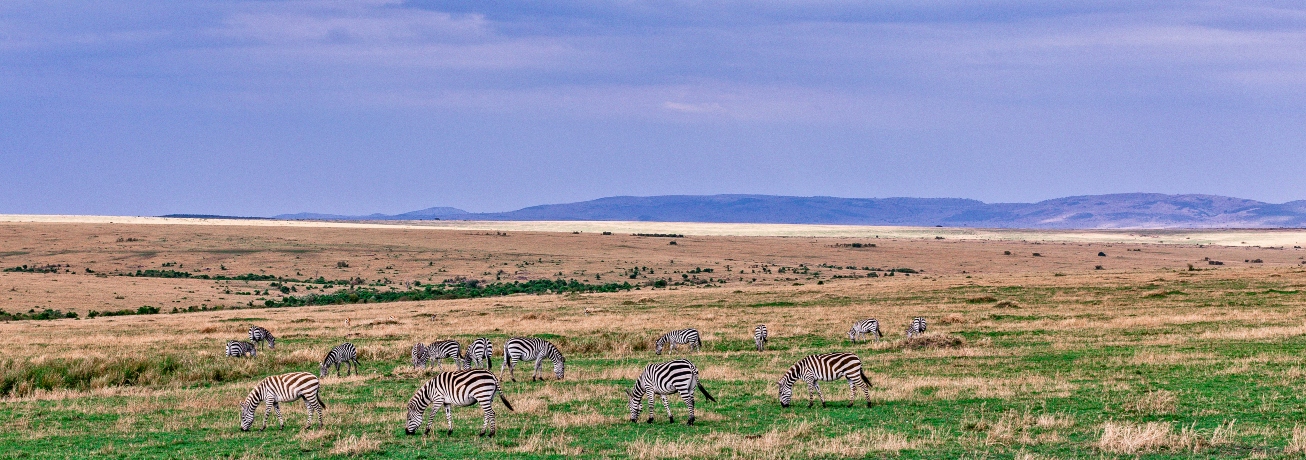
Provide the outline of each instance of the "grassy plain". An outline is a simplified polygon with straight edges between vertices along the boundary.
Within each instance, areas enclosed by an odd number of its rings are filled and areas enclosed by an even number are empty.
[[[681,280],[681,286],[605,294],[551,295],[205,312],[0,323],[7,345],[0,357],[0,456],[33,458],[99,455],[111,457],[250,458],[367,456],[390,457],[738,457],[742,458],[873,457],[928,458],[1298,458],[1306,452],[1306,357],[1306,279],[1301,250],[1287,247],[1087,242],[1047,232],[1021,240],[902,237],[709,236],[662,238],[616,234],[448,229],[14,223],[0,225],[0,267],[66,265],[61,273],[0,272],[0,309],[55,308],[72,311],[160,306],[236,306],[283,295],[267,282],[127,277],[119,274],[166,267],[195,272],[362,279],[373,282],[563,278],[588,282]],[[498,404],[499,436],[479,439],[479,410],[455,409],[455,436],[403,436],[404,405],[424,377],[408,365],[408,348],[417,340],[493,338],[497,350],[513,334],[551,338],[569,356],[566,380],[534,382],[522,378],[504,384],[515,413]],[[645,364],[669,358],[652,356],[651,343],[661,331],[694,326],[704,333],[705,348],[690,355],[719,403],[699,402],[699,425],[686,428],[682,403],[671,406],[681,424],[667,425],[661,406],[657,424],[628,423],[623,392]],[[364,367],[359,376],[325,378],[326,427],[302,431],[303,405],[285,405],[286,429],[244,433],[237,429],[237,404],[263,375],[313,370],[326,349],[346,339],[358,345]],[[873,408],[846,407],[847,385],[836,381],[822,385],[830,407],[807,408],[800,387],[793,407],[782,410],[776,400],[775,380],[792,362],[809,353],[850,350],[860,355],[873,382]],[[224,341],[243,338],[250,323],[266,326],[279,336],[278,349],[244,360],[221,357]],[[880,343],[849,344],[844,334],[852,320],[878,317],[888,333]],[[931,320],[927,339],[908,343],[901,332],[917,314]],[[751,326],[766,322],[774,338],[765,354],[752,351]],[[919,273],[883,276],[887,268],[909,268]]]

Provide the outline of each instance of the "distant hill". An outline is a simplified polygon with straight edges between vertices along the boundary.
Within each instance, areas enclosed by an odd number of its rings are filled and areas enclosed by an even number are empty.
[[[1212,195],[1178,195],[1132,193],[1067,197],[1032,203],[985,203],[977,200],[950,198],[855,198],[754,195],[683,195],[640,197],[611,197],[582,202],[534,206],[503,213],[470,213],[454,208],[432,208],[395,215],[344,216],[306,213],[274,216],[279,219],[407,220],[436,219],[495,220],[589,220],[750,223],[841,224],[1013,228],[1253,228],[1306,227],[1306,200],[1277,204]]]

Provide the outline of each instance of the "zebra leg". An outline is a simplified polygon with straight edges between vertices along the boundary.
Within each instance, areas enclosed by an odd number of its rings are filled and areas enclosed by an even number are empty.
[[[505,367],[510,375],[511,381],[515,382],[515,376],[513,370],[514,366],[512,361],[510,358],[506,358],[501,364],[501,375]]]
[[[534,372],[532,377],[532,381],[538,379],[542,380],[541,373],[543,359],[542,354],[540,358],[539,356],[535,361],[535,365]]]
[[[271,400],[271,403],[276,413],[279,425],[278,429],[284,429],[284,420],[280,411],[279,402],[275,400]]]
[[[647,423],[651,424],[654,423],[654,411],[653,407],[655,407],[656,397],[652,390],[650,388],[647,393],[649,399],[648,408],[648,416]]]
[[[671,410],[669,406],[669,401],[667,395],[663,394],[664,395],[660,395],[661,399],[667,412],[669,423],[674,423],[674,418],[672,414]]]
[[[479,436],[486,436],[487,434],[491,437],[493,437],[495,431],[494,422],[494,415],[492,406],[493,400],[493,393],[488,400],[482,402],[481,406],[483,410],[483,428],[479,434]]]
[[[687,426],[692,426],[696,418],[695,415],[695,407],[693,391],[696,385],[697,384],[689,386],[687,390],[680,393],[681,398],[686,404],[688,408],[688,417]]]
[[[856,397],[856,391],[857,385],[853,378],[849,377],[847,380],[850,388],[850,399],[847,407],[851,407],[854,405]]]
[[[427,409],[423,409],[422,413],[423,417],[426,427],[423,435],[430,435],[434,425],[435,409],[427,407],[429,408]],[[430,417],[426,417],[428,409],[431,411]]]
[[[270,397],[266,402],[266,407],[264,416],[263,421],[263,425],[260,431],[266,430],[268,418],[272,410],[273,403]]]
[[[306,415],[307,425],[305,428],[306,430],[312,428],[312,424],[314,412],[314,407],[315,405],[311,399],[305,396]],[[319,415],[318,419],[320,424],[321,417]]]
[[[452,426],[451,409],[451,405],[447,403],[443,405],[445,412],[448,425],[447,436],[452,436]]]

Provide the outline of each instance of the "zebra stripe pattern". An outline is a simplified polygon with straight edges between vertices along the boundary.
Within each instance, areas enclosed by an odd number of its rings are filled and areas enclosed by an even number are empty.
[[[447,358],[451,358],[455,366],[455,370],[464,368],[461,357],[462,353],[462,347],[457,341],[449,340],[439,340],[428,345],[426,349],[428,361],[434,359],[438,367],[442,368],[441,360]]]
[[[669,350],[674,350],[675,345],[680,344],[684,344],[690,346],[691,350],[698,350],[701,346],[700,333],[695,329],[690,328],[668,332],[662,336],[656,341],[655,348],[655,354],[660,355],[664,349],[669,347]]]
[[[864,334],[870,334],[877,342],[882,336],[877,319],[866,319],[854,323],[848,334],[850,341],[855,342]]]
[[[907,338],[912,338],[916,336],[924,334],[926,330],[926,320],[922,317],[914,317],[906,332]]]
[[[229,357],[243,357],[247,355],[251,357],[256,356],[256,349],[254,344],[246,341],[227,341],[225,355]]]
[[[468,346],[464,360],[470,368],[473,363],[479,367],[484,362],[485,369],[492,369],[492,357],[493,351],[492,342],[488,339],[483,337],[475,340]]]
[[[782,407],[788,407],[791,402],[794,384],[799,380],[806,382],[809,388],[809,408],[813,405],[812,395],[819,397],[824,408],[825,402],[817,381],[832,381],[844,378],[848,380],[851,393],[850,407],[856,398],[856,387],[861,384],[866,398],[867,408],[871,406],[869,391],[870,383],[862,368],[861,360],[853,353],[835,353],[811,355],[800,360],[784,373],[778,382],[780,400]]]
[[[347,375],[352,375],[358,365],[357,352],[355,347],[352,343],[346,342],[335,347],[326,355],[319,368],[319,375],[325,378],[331,365],[334,365],[338,378],[340,375],[340,369],[342,364],[347,367]]]
[[[542,339],[531,337],[513,337],[506,342],[504,348],[504,361],[501,367],[501,374],[506,367],[511,378],[515,383],[514,367],[517,362],[534,361],[535,366],[532,381],[540,379],[542,361],[548,358],[553,364],[554,373],[557,379],[563,379],[565,370],[565,359],[560,351],[551,343]]]
[[[688,425],[693,426],[695,419],[694,391],[696,387],[709,401],[716,401],[700,383],[698,369],[686,359],[679,359],[668,362],[648,364],[632,388],[627,393],[631,422],[636,422],[643,407],[644,395],[648,396],[650,406],[647,423],[654,423],[653,407],[655,395],[660,396],[667,411],[669,423],[674,423],[667,395],[678,394],[688,407]]]
[[[269,348],[274,350],[275,346],[275,339],[271,333],[265,328],[258,326],[252,326],[249,331],[249,335],[250,341],[256,344],[266,341]]]
[[[755,344],[758,352],[763,351],[764,345],[768,339],[768,331],[766,325],[760,324],[755,327],[754,334]]]
[[[308,419],[306,429],[311,428],[314,413],[316,413],[319,429],[322,425],[322,415],[326,406],[319,396],[320,381],[316,376],[305,372],[295,372],[267,377],[252,389],[241,405],[241,431],[248,431],[254,421],[256,408],[265,401],[267,408],[264,413],[262,430],[266,429],[269,412],[275,409],[280,428],[285,426],[279,407],[280,402],[291,402],[302,398],[305,402]]]
[[[411,353],[411,358],[414,368],[425,368],[429,359],[428,356],[427,347],[422,342],[418,342],[413,345]]]
[[[453,434],[451,407],[461,407],[479,404],[483,412],[484,422],[480,435],[493,437],[496,430],[495,416],[492,403],[496,392],[507,409],[514,410],[503,395],[499,380],[489,371],[477,369],[450,372],[441,372],[418,389],[408,403],[406,434],[413,436],[422,425],[426,410],[432,406],[444,408],[448,425],[447,435]],[[426,426],[425,434],[429,434],[434,423],[434,419]]]

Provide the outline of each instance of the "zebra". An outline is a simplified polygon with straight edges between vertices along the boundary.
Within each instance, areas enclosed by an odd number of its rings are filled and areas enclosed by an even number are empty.
[[[861,361],[855,354],[837,352],[833,353],[810,355],[800,360],[784,373],[778,382],[779,397],[782,407],[788,407],[791,401],[794,383],[799,380],[805,381],[809,388],[809,408],[813,405],[812,394],[815,393],[820,399],[824,408],[826,404],[817,381],[830,381],[846,378],[849,384],[852,397],[849,402],[850,408],[855,400],[857,384],[862,384],[868,407],[871,407],[869,391],[870,383],[862,368]]]
[[[418,342],[412,346],[411,357],[412,363],[414,368],[425,368],[429,360],[428,355],[428,350],[425,344]]]
[[[246,341],[228,341],[226,345],[226,356],[233,357],[243,357],[247,354],[251,357],[256,357],[256,348],[254,344]]]
[[[709,401],[716,402],[715,398],[709,394],[699,381],[698,369],[689,361],[684,359],[678,359],[667,362],[648,364],[632,388],[626,391],[631,423],[636,422],[642,409],[644,396],[648,395],[649,402],[648,423],[654,423],[654,397],[660,395],[668,414],[669,423],[674,423],[667,396],[669,394],[678,393],[687,406],[689,415],[687,425],[693,426],[695,419],[694,391],[696,387]]]
[[[266,430],[269,413],[275,408],[280,428],[284,428],[284,420],[280,412],[279,402],[291,402],[302,398],[305,402],[308,418],[308,423],[305,429],[311,428],[313,415],[316,411],[319,429],[322,425],[323,412],[327,405],[319,397],[320,380],[312,374],[305,372],[294,372],[267,377],[254,387],[241,404],[241,431],[248,431],[254,422],[256,408],[266,400],[267,408],[264,413],[262,430]]]
[[[866,319],[854,323],[852,327],[848,332],[849,341],[856,342],[864,334],[868,334],[874,337],[875,341],[879,341],[883,336],[880,330],[879,324],[876,319]]]
[[[454,361],[455,370],[464,369],[461,357],[462,353],[462,347],[457,341],[451,340],[439,340],[433,342],[426,347],[427,360],[435,359],[437,366],[441,366],[441,359],[450,358]]]
[[[250,341],[256,344],[266,341],[269,348],[271,349],[275,348],[275,339],[271,333],[265,328],[258,326],[254,326],[249,329]]]
[[[356,370],[356,366],[359,366],[356,347],[351,343],[346,342],[331,349],[321,363],[319,369],[319,374],[324,378],[326,377],[330,366],[334,365],[338,378],[340,375],[340,369],[342,364],[347,367],[347,371],[346,375],[352,375]]]
[[[656,341],[655,348],[655,354],[660,355],[665,347],[669,346],[669,350],[674,350],[675,344],[686,344],[691,347],[691,350],[698,350],[701,346],[700,333],[695,329],[690,328],[668,332],[662,336]]]
[[[768,331],[765,324],[760,324],[755,327],[754,334],[755,344],[758,351],[763,351],[764,345],[768,340]]]
[[[461,407],[479,404],[483,412],[484,421],[480,436],[494,436],[496,429],[493,401],[496,392],[507,409],[514,410],[503,394],[499,380],[490,371],[479,369],[470,369],[451,372],[441,372],[418,389],[407,405],[408,409],[405,429],[407,435],[414,435],[422,425],[426,410],[433,405],[444,408],[448,425],[447,435],[451,436],[453,431],[451,413],[451,407]],[[434,423],[434,419],[426,426],[425,434],[429,434]]]
[[[916,336],[924,334],[926,330],[926,320],[922,317],[914,317],[906,332],[907,338],[912,338]]]
[[[532,381],[540,379],[541,367],[544,359],[552,360],[555,377],[560,380],[564,378],[565,366],[565,359],[560,351],[551,343],[542,339],[531,337],[514,337],[506,341],[504,348],[504,360],[501,366],[501,374],[506,366],[511,378],[515,383],[514,367],[517,362],[534,360],[535,366]]]
[[[467,347],[464,362],[470,367],[473,363],[479,367],[484,360],[485,365],[485,369],[492,369],[492,359],[493,349],[492,342],[488,339],[483,337],[475,340]]]

